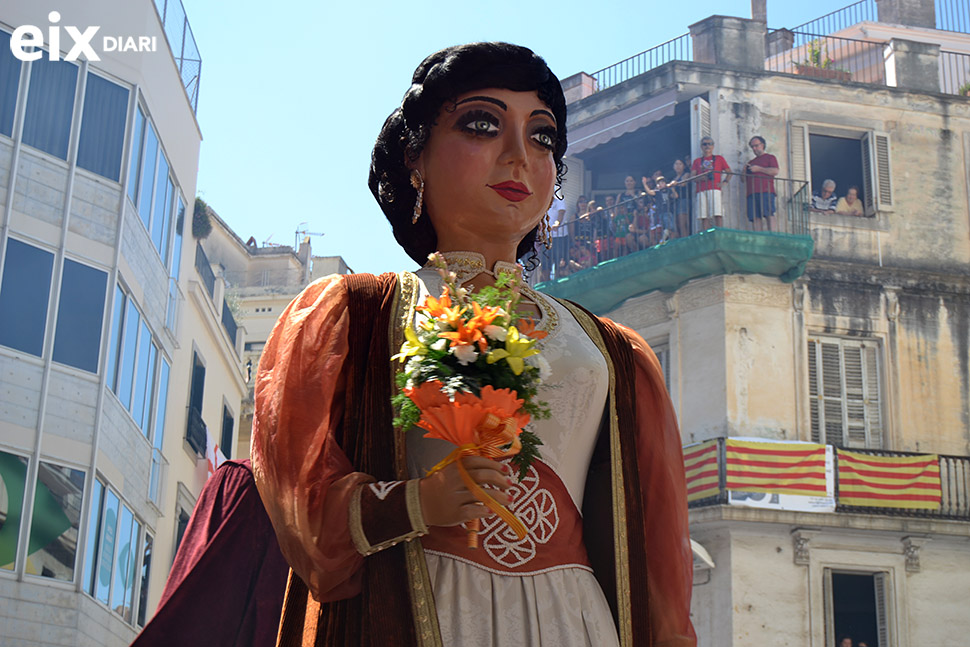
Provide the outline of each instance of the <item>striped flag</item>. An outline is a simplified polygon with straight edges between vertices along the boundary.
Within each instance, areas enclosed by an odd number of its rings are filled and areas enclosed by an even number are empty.
[[[824,497],[833,494],[828,492],[826,477],[826,445],[810,443],[781,443],[745,441],[728,438],[726,442],[727,479],[726,486],[728,490],[777,494],[787,494]]]
[[[876,456],[838,449],[839,501],[843,505],[938,510],[941,505],[941,483],[938,455],[900,456]]]
[[[684,459],[687,484],[687,496],[688,502],[712,497],[719,494],[717,449],[717,440],[710,440],[688,447],[684,448]]]

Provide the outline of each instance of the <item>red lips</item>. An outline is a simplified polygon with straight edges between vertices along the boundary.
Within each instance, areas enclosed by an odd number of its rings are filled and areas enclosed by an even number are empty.
[[[523,200],[532,195],[527,186],[521,183],[512,181],[508,181],[493,185],[487,185],[504,198],[513,202],[518,202]]]

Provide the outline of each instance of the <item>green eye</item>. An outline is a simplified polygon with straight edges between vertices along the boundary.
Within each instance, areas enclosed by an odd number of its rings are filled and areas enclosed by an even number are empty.
[[[486,133],[490,132],[497,131],[497,127],[493,124],[486,120],[481,119],[473,121],[470,125],[470,128],[477,133]]]
[[[533,139],[538,143],[544,147],[551,149],[553,149],[555,144],[554,139],[552,135],[546,132],[539,132],[533,135]]]

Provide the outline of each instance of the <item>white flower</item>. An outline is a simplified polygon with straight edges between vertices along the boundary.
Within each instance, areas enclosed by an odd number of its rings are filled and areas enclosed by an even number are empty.
[[[535,356],[534,357],[540,373],[540,380],[544,382],[551,376],[551,367],[547,360],[540,354]]]
[[[507,329],[501,326],[492,324],[485,326],[483,330],[486,336],[490,339],[502,342],[506,341]]]
[[[470,345],[452,346],[452,352],[461,365],[466,365],[477,360],[478,356],[478,352]]]
[[[448,344],[448,339],[440,338],[430,346],[432,350],[439,351],[443,351],[447,350]]]

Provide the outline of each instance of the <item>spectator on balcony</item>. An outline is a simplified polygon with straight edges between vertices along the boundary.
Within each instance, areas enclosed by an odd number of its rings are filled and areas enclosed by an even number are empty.
[[[655,218],[659,235],[655,243],[663,243],[675,235],[676,228],[674,210],[679,193],[675,188],[669,186],[662,175],[656,178],[656,194],[654,198],[655,210]]]
[[[714,153],[715,143],[711,137],[703,137],[701,140],[702,156],[694,160],[691,166],[692,175],[704,175],[696,180],[695,213],[700,231],[706,230],[709,226],[712,218],[715,227],[723,227],[722,189],[729,179],[730,167],[723,157]]]
[[[631,214],[634,210],[636,198],[641,194],[636,189],[636,185],[635,178],[631,175],[627,175],[624,181],[624,190],[616,196],[616,202],[619,208]]]
[[[547,215],[551,228],[550,233],[552,262],[551,267],[559,267],[559,261],[564,259],[568,256],[569,246],[569,237],[568,226],[566,222],[566,205],[565,201],[554,194],[553,200]]]
[[[599,219],[594,218],[596,234],[596,248],[599,262],[613,258],[615,254],[614,235],[615,230],[614,219],[616,216],[616,201],[614,195],[608,195],[604,197],[605,205],[603,210]]]
[[[690,220],[691,202],[688,187],[684,186],[677,190],[677,195],[673,205],[673,212],[676,217],[678,237],[685,237],[690,235]],[[675,159],[673,163],[673,176],[668,186],[674,188],[686,183],[690,176],[687,165],[680,159]]]
[[[588,207],[589,202],[585,195],[580,195],[577,200],[573,215],[568,224],[569,234],[573,240],[579,238],[587,241],[591,240],[591,224]]]
[[[851,186],[847,191],[847,195],[839,199],[835,208],[836,213],[847,215],[860,216],[864,216],[864,211],[862,203],[858,198],[858,192],[859,190],[857,186]]]
[[[588,241],[583,241],[578,239],[574,239],[570,251],[568,260],[563,264],[561,276],[567,276],[578,271],[591,267],[595,263],[591,245]]]
[[[766,225],[769,232],[777,230],[776,217],[776,195],[774,183],[774,178],[779,172],[778,162],[775,156],[766,152],[766,140],[759,135],[751,138],[749,145],[755,156],[745,167],[745,175],[747,202],[747,214],[749,222],[753,223],[755,231],[763,231]]]
[[[636,201],[634,211],[631,233],[633,240],[633,249],[644,249],[650,245],[650,223],[651,215],[650,210],[652,207],[648,204],[646,196],[641,196]]]
[[[831,179],[824,179],[821,190],[813,195],[811,205],[811,210],[816,212],[827,213],[835,213],[838,198],[835,194],[836,182]]]

